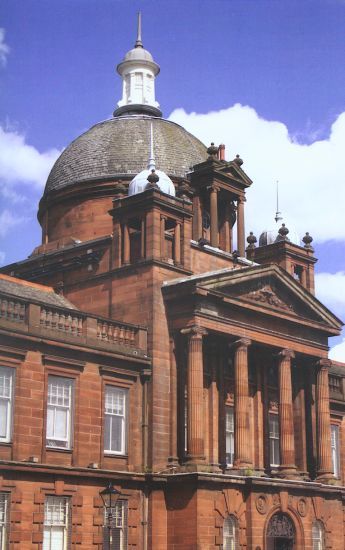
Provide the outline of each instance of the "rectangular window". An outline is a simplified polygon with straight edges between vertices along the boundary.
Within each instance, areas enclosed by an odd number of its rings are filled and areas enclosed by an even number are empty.
[[[70,503],[68,498],[51,496],[48,496],[45,501],[44,514],[44,527],[43,550],[68,550],[69,546],[68,535],[70,524]]]
[[[339,478],[340,476],[340,469],[339,436],[339,426],[332,423],[331,428],[331,443],[332,461],[334,476],[334,477]]]
[[[14,369],[5,367],[0,367],[0,442],[10,442],[12,433],[12,418],[13,402],[14,380]]]
[[[228,466],[232,466],[234,459],[234,408],[227,405],[226,409],[225,422],[226,444],[226,462]]]
[[[269,436],[270,458],[270,466],[275,467],[280,465],[280,456],[279,433],[279,415],[270,413],[269,416]]]
[[[128,390],[119,388],[112,386],[106,386],[105,391],[105,419],[104,442],[104,449],[106,453],[119,454],[126,454],[127,450],[127,398]]]
[[[0,550],[6,550],[7,546],[8,530],[9,513],[8,506],[9,498],[8,500],[9,495],[5,493],[0,493]]]
[[[48,376],[48,392],[47,415],[47,423],[46,438],[48,447],[70,449],[71,445],[72,406],[73,380],[57,376]]]
[[[127,550],[127,532],[128,528],[127,515],[127,501],[118,501],[114,508],[104,510],[103,546],[103,550]]]

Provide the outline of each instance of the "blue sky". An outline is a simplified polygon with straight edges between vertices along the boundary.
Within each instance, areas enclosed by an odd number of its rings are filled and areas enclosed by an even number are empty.
[[[228,159],[240,152],[245,161],[244,168],[255,181],[247,202],[247,229],[258,232],[273,225],[275,180],[280,182],[281,207],[287,221],[303,236],[304,231],[310,231],[314,237],[318,266],[317,286],[320,298],[339,316],[345,319],[345,224],[342,216],[345,199],[345,75],[344,63],[345,41],[345,2],[340,0],[183,0],[158,1],[114,0],[3,0],[0,9],[0,89],[0,258],[4,264],[25,258],[40,241],[40,232],[35,216],[47,173],[59,152],[71,141],[93,124],[110,116],[121,94],[121,80],[115,73],[115,67],[134,42],[137,10],[141,8],[143,15],[143,41],[162,69],[156,81],[156,96],[165,115],[182,124],[204,141],[226,142]],[[338,346],[337,358],[345,357],[345,342]]]

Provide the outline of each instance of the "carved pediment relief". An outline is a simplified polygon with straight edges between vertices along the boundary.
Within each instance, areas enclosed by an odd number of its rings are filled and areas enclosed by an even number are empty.
[[[297,319],[302,319],[319,322],[334,322],[332,314],[298,283],[297,283],[278,266],[256,266],[243,271],[237,270],[227,274],[220,274],[219,278],[215,278],[204,283],[203,288],[228,298],[245,307],[251,305],[277,314],[281,313]]]
[[[279,310],[283,310],[291,312],[295,311],[294,306],[290,303],[288,303],[280,298],[272,288],[269,284],[264,284],[259,288],[251,291],[241,296],[241,299],[255,302],[260,304],[261,303],[265,305],[270,306]]]

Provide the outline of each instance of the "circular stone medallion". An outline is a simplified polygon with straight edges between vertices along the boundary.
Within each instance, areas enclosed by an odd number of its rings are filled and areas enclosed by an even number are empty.
[[[261,514],[266,514],[267,512],[268,507],[267,498],[264,494],[261,494],[257,496],[256,501],[256,505],[257,511]]]

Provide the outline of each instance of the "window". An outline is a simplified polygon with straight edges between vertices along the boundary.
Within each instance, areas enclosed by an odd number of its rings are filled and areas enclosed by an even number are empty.
[[[127,450],[127,390],[110,386],[106,386],[105,393],[105,425],[104,448],[106,453],[119,454],[125,454]]]
[[[0,442],[10,442],[11,439],[12,425],[13,391],[14,381],[14,369],[5,367],[0,367]]]
[[[0,550],[5,550],[7,547],[8,523],[9,519],[8,500],[9,495],[5,493],[0,493]]]
[[[69,528],[71,523],[70,518],[70,503],[68,498],[51,496],[48,496],[45,501],[44,516],[44,527],[43,550],[68,550],[69,546]]]
[[[72,409],[72,396],[73,380],[57,376],[48,376],[48,392],[47,415],[47,447],[71,449],[71,431]]]
[[[223,529],[223,550],[237,550],[238,546],[237,521],[234,516],[229,516],[224,520]]]
[[[339,478],[340,476],[340,467],[339,444],[339,426],[332,423],[331,428],[331,443],[332,463],[333,467],[334,477]]]
[[[280,465],[279,432],[279,415],[270,413],[269,416],[269,439],[270,461],[270,466],[275,467]]]
[[[312,532],[312,537],[313,547],[312,545],[313,550],[324,550],[325,547],[324,542],[324,529],[322,524],[320,521],[316,521],[313,523]]]
[[[234,408],[227,405],[225,416],[225,423],[226,445],[226,463],[229,467],[233,465],[234,457]]]
[[[127,501],[118,501],[115,507],[111,509],[104,509],[103,546],[104,550],[127,550]]]

